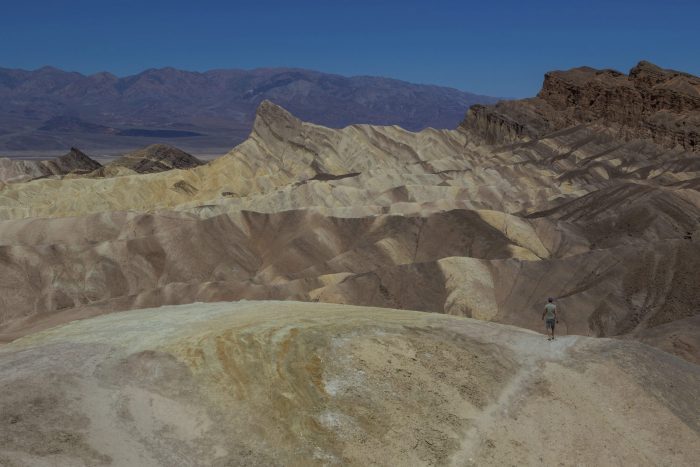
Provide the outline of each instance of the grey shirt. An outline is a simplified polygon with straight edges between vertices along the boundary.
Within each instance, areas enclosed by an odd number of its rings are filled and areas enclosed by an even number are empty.
[[[555,318],[556,305],[552,303],[547,303],[545,306],[545,319],[548,320],[554,320]]]

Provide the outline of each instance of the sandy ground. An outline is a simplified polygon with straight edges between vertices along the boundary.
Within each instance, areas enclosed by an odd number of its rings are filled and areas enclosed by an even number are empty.
[[[241,302],[184,305],[119,313],[78,321],[28,336],[0,348],[0,466],[160,465],[407,465],[697,465],[700,458],[700,367],[637,342],[569,336],[549,342],[540,334],[504,325],[451,316],[374,308],[289,302]]]

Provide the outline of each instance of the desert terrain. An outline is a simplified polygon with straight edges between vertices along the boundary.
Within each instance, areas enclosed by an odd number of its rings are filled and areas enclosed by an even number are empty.
[[[700,351],[700,78],[640,61],[628,74],[585,67],[548,73],[537,97],[471,107],[457,128],[410,131],[400,127],[357,124],[335,129],[304,121],[268,99],[259,104],[249,137],[225,155],[206,162],[170,146],[148,147],[101,166],[80,151],[31,165],[6,162],[0,168],[0,346],[0,445],[0,461],[13,465],[690,465],[698,464]],[[541,307],[552,296],[559,307],[558,340],[544,339]]]
[[[314,303],[244,302],[171,306],[112,314],[76,322],[28,336],[0,349],[1,398],[0,461],[7,465],[115,466],[344,465],[693,465],[700,455],[698,428],[699,367],[637,342],[569,336],[550,342],[537,333],[515,327],[432,313]]]
[[[582,113],[576,108],[554,108],[554,97],[508,102],[489,108],[473,107],[457,130],[424,130],[415,134],[399,128],[356,125],[337,130],[305,123],[269,101],[261,104],[250,138],[227,154],[204,165],[193,163],[191,169],[142,174],[47,177],[24,183],[6,183],[0,193],[0,241],[4,248],[2,336],[21,335],[24,329],[70,316],[202,300],[291,299],[402,308],[462,315],[538,329],[540,304],[548,295],[559,299],[562,327],[567,333],[598,336],[643,335],[650,329],[682,319],[695,324],[699,297],[696,287],[700,207],[694,134],[686,125],[673,143],[642,138],[632,127]],[[630,87],[616,74],[585,69],[564,73],[555,81],[547,75],[541,96],[570,92],[561,82],[578,87],[583,72],[591,75],[591,86]],[[672,107],[640,119],[640,133],[650,128],[641,119],[693,120],[696,111],[685,110],[699,98],[679,92],[669,105],[681,105],[677,118]],[[678,353],[697,359],[696,325],[668,335]],[[670,73],[660,87],[665,94],[678,79],[697,94],[698,78]],[[631,77],[656,72],[654,65],[642,63]]]

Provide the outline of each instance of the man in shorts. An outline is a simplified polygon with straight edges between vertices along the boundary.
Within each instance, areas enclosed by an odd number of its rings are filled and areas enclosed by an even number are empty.
[[[548,338],[548,340],[554,340],[554,334],[555,324],[558,323],[556,306],[553,302],[553,298],[548,298],[548,302],[545,306],[544,313],[543,311],[542,319],[545,320],[547,330],[551,330],[551,334]]]

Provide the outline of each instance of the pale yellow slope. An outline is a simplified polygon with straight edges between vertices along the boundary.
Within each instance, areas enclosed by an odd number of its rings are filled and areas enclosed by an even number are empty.
[[[78,322],[27,337],[0,349],[0,410],[7,422],[0,424],[0,462],[23,465],[47,464],[66,466],[103,464],[152,466],[259,465],[504,465],[696,465],[700,457],[698,430],[700,367],[639,344],[571,336],[550,343],[542,335],[506,326],[460,318],[398,310],[284,302],[243,302],[169,307],[115,314]]]
[[[37,180],[29,183],[5,185],[0,192],[0,219],[75,216],[105,211],[124,210],[148,211],[181,207],[186,208],[212,204],[273,212],[286,209],[308,207],[389,206],[396,201],[390,194],[392,190],[406,190],[408,201],[418,203],[446,202],[450,207],[460,207],[452,201],[469,202],[470,207],[513,211],[545,203],[558,196],[577,193],[577,188],[552,182],[554,173],[546,168],[517,166],[521,158],[510,154],[498,158],[486,148],[473,146],[462,132],[428,129],[414,134],[397,127],[380,127],[357,125],[335,130],[301,122],[279,107],[266,102],[261,104],[251,137],[228,154],[206,165],[189,170],[174,170],[157,174],[125,176],[105,179],[71,178],[59,180]],[[361,178],[351,176],[333,183],[334,189],[325,182],[311,191],[298,184],[318,176],[345,176],[359,173]]]

